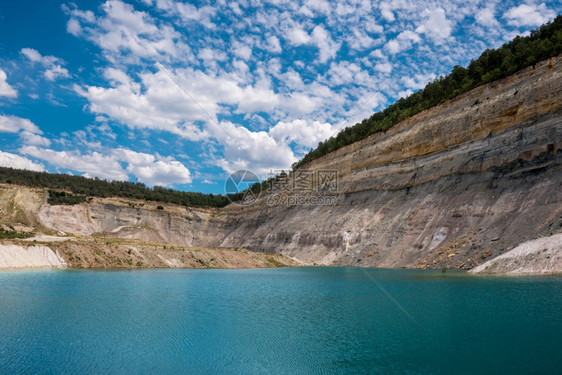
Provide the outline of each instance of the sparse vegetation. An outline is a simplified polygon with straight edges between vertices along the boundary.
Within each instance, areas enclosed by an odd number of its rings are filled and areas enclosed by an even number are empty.
[[[54,205],[73,205],[81,203],[86,201],[87,197],[83,195],[77,195],[63,191],[48,190],[49,195],[47,200],[49,204]]]
[[[18,231],[12,230],[8,230],[8,231],[1,228],[0,229],[0,239],[22,239],[29,238],[34,236],[34,233],[16,232]]]
[[[121,181],[109,181],[97,178],[90,178],[61,174],[52,174],[45,172],[38,172],[4,167],[0,167],[0,182],[31,187],[49,188],[49,204],[77,204],[85,201],[90,197],[119,197],[174,204],[192,207],[223,207],[230,203],[229,198],[233,200],[241,199],[242,193],[230,196],[179,191],[158,186],[150,188],[141,183],[137,183]]]
[[[414,94],[400,99],[382,111],[374,114],[361,122],[342,130],[337,135],[319,143],[316,149],[312,149],[299,161],[293,164],[293,170],[340,148],[365,138],[373,134],[387,130],[399,122],[417,113],[446,101],[481,85],[501,79],[544,60],[562,53],[562,14],[552,21],[531,32],[528,36],[522,37],[518,36],[510,42],[497,49],[489,49],[483,52],[479,58],[470,62],[467,67],[455,66],[449,75],[439,77]],[[180,191],[157,186],[150,188],[139,182],[114,181],[61,174],[54,174],[0,167],[0,182],[35,187],[49,188],[49,204],[76,204],[84,201],[91,197],[120,197],[174,204],[192,207],[224,207],[232,201],[242,200],[246,192],[228,195],[219,195]],[[285,177],[286,172],[249,187],[255,193],[269,188],[279,180]],[[476,100],[472,105],[479,105],[481,100]],[[160,204],[157,209],[164,209]],[[129,203],[132,208],[136,205]]]
[[[498,80],[539,62],[562,53],[562,14],[552,21],[531,32],[529,36],[523,37],[517,36],[510,42],[497,49],[489,49],[483,52],[479,58],[471,61],[467,67],[455,66],[449,75],[440,77],[426,85],[425,88],[405,98],[400,99],[382,111],[376,113],[353,126],[347,127],[335,136],[319,143],[316,149],[310,151],[299,161],[293,164],[293,170],[340,148],[365,138],[373,134],[387,130],[399,122],[423,110],[439,104],[468,91],[478,86]],[[478,100],[473,105],[480,104]]]
[[[267,266],[270,267],[286,267],[286,264],[283,263],[278,260],[273,256],[268,256],[266,259],[268,263]]]

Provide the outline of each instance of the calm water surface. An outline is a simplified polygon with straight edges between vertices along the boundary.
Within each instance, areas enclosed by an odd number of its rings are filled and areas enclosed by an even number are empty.
[[[521,373],[562,374],[562,277],[481,277],[417,270],[365,270],[349,268],[289,268],[264,270],[192,270],[0,272],[0,374],[60,373],[257,374],[269,373],[278,374],[466,373],[507,374]]]

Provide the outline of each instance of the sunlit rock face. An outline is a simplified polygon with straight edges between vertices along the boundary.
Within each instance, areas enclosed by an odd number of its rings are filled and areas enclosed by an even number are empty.
[[[38,213],[42,225],[53,230],[86,235],[95,234],[198,246],[243,247],[257,251],[282,253],[310,263],[381,267],[470,268],[507,251],[525,241],[562,230],[562,59],[558,57],[537,64],[503,80],[488,84],[406,119],[389,130],[345,147],[312,162],[298,170],[337,172],[337,182],[329,188],[311,192],[291,191],[292,196],[304,195],[317,198],[314,204],[278,200],[278,192],[265,192],[251,205],[231,205],[220,210],[188,209],[184,207],[167,207],[163,210],[147,207],[133,207],[117,202],[98,200],[75,206],[42,206]],[[319,202],[318,197],[331,198]]]
[[[377,134],[314,161],[305,167],[311,170],[338,170],[337,204],[298,206],[268,205],[268,194],[263,194],[259,201],[248,207],[230,206],[223,210],[222,224],[226,235],[220,245],[228,246],[237,245],[260,251],[276,251],[308,261],[326,264],[389,267],[436,267],[469,268],[506,251],[524,241],[562,230],[562,58],[558,57],[536,65],[503,80],[483,86],[405,120],[386,132]]]

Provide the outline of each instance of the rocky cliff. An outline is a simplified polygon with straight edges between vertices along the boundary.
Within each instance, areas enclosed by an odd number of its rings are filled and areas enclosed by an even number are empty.
[[[18,210],[21,221],[42,228],[47,232],[138,239],[192,246],[242,247],[257,251],[282,253],[309,263],[385,267],[455,268],[468,269],[505,252],[525,241],[562,231],[562,56],[543,62],[500,81],[485,85],[407,119],[388,130],[338,150],[310,163],[291,176],[292,180],[322,171],[337,174],[337,183],[304,191],[266,191],[251,205],[232,205],[220,210],[189,209],[169,205],[160,210],[154,205],[122,199],[97,199],[76,206],[49,206],[41,196],[39,202]],[[307,202],[296,200],[304,194]]]
[[[486,259],[499,255],[524,241],[562,230],[562,58],[558,56],[505,79],[479,88],[409,118],[384,133],[377,134],[318,159],[305,167],[310,170],[338,170],[337,205],[268,205],[268,193],[249,207],[230,206],[223,210],[222,227],[226,234],[221,246],[241,246],[258,251],[275,250],[306,261],[325,264],[388,267],[432,267],[471,268]]]

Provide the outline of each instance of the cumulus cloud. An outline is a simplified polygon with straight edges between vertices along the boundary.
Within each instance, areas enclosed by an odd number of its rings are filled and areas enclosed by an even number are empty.
[[[340,43],[334,42],[325,28],[320,25],[314,28],[311,35],[312,37],[312,41],[319,49],[319,62],[324,63],[330,59],[335,58],[338,51],[340,47]]]
[[[5,96],[3,97],[16,98],[17,96],[17,90],[12,87],[7,81],[7,76],[5,72],[1,69],[0,70],[0,97]]]
[[[412,48],[412,43],[416,43],[420,42],[421,38],[417,33],[410,30],[406,30],[399,33],[397,37],[389,41],[384,47],[393,55],[408,49]]]
[[[299,145],[304,146],[308,148],[312,148],[317,146],[319,142],[324,140],[335,134],[334,130],[329,123],[323,123],[316,121],[308,121],[301,119],[290,122],[280,122],[270,129],[269,134],[277,141],[287,143],[295,142]]]
[[[96,45],[113,68],[98,66],[105,79],[74,86],[75,91],[88,101],[87,110],[115,126],[124,125],[134,135],[134,130],[166,132],[188,141],[203,142],[210,150],[212,162],[229,171],[240,167],[251,168],[257,172],[279,167],[287,168],[305,148],[312,147],[337,129],[348,117],[367,116],[389,99],[416,91],[436,75],[445,74],[457,60],[475,56],[498,41],[488,30],[497,21],[521,22],[521,11],[532,18],[537,15],[520,6],[500,17],[510,5],[488,3],[484,5],[455,1],[437,4],[424,2],[384,1],[377,6],[367,1],[348,1],[304,0],[299,3],[285,1],[261,2],[247,1],[209,6],[170,0],[143,0],[128,3],[118,0],[107,0],[94,12],[71,5],[62,6],[68,16],[67,31]],[[169,173],[188,179],[185,171],[156,156],[146,166],[122,160],[126,153],[111,154],[120,163],[124,174],[135,173],[154,183],[160,182],[158,162],[168,163]],[[169,70],[157,70],[153,64],[161,61]],[[487,36],[479,38],[477,32],[473,29],[486,30]],[[539,13],[546,9],[539,4],[533,8]],[[451,37],[458,26],[462,30]]]
[[[45,169],[43,165],[34,162],[27,158],[14,154],[0,151],[0,166],[13,168],[18,169],[22,169],[34,171],[44,171]]]
[[[44,148],[40,148],[36,146],[23,146],[19,151],[23,154],[28,155],[47,162],[52,165],[62,168],[87,173],[88,175],[110,180],[128,180],[128,176],[118,161],[114,157],[105,155],[98,152],[94,152],[84,155],[77,151],[57,151]]]
[[[32,122],[28,119],[18,117],[9,115],[0,115],[0,132],[9,133],[19,133],[19,136],[25,145],[42,145],[47,146],[51,144],[50,140],[42,136],[43,132]]]
[[[110,68],[105,71],[104,76],[110,83],[110,87],[75,87],[76,91],[90,101],[89,109],[94,113],[106,116],[132,128],[159,130],[169,132],[193,141],[218,141],[225,157],[217,157],[215,163],[230,172],[239,167],[251,168],[257,173],[264,173],[273,167],[286,168],[297,159],[288,144],[293,143],[300,147],[318,143],[317,136],[308,141],[304,136],[314,134],[323,137],[326,133],[326,125],[318,122],[304,122],[298,136],[281,138],[279,127],[275,127],[274,135],[261,131],[254,131],[227,121],[218,123],[219,114],[226,110],[247,114],[280,111],[296,115],[310,113],[322,105],[321,97],[309,96],[294,91],[283,96],[262,85],[243,86],[229,77],[212,76],[192,69],[180,69],[141,74],[138,82],[121,70]],[[149,176],[150,168],[131,164],[126,171],[147,181],[160,183],[157,175]],[[313,92],[328,99],[333,96],[330,90],[316,83]],[[287,74],[296,86],[303,86],[302,80],[293,72]],[[176,172],[181,175],[181,166],[170,164],[168,173]],[[166,72],[173,75],[173,82]]]
[[[441,42],[449,37],[451,33],[452,29],[452,22],[446,18],[445,12],[443,8],[436,8],[432,10],[427,10],[424,12],[425,18],[426,17],[422,24],[416,28],[416,32],[422,34],[426,34],[436,42]]]
[[[332,95],[331,90],[323,90],[317,85],[317,96],[305,95],[299,92],[291,92],[286,95],[281,95],[266,87],[248,85],[244,86],[228,77],[213,76],[191,69],[177,69],[172,73],[174,81],[163,71],[141,74],[139,84],[121,70],[107,69],[104,75],[111,81],[111,87],[90,86],[86,87],[75,86],[75,91],[90,101],[89,108],[93,113],[105,115],[130,127],[166,131],[193,141],[207,140],[210,135],[208,128],[200,124],[216,122],[219,114],[234,106],[234,112],[247,114],[252,113],[282,111],[296,116],[314,111],[320,107],[324,101]]]
[[[163,11],[170,16],[176,17],[180,20],[182,24],[187,24],[196,22],[208,28],[213,28],[216,26],[211,22],[211,18],[215,15],[217,10],[211,6],[206,5],[199,8],[192,4],[181,2],[176,2],[168,0],[144,0],[142,1],[148,5],[154,6],[159,10]]]
[[[395,19],[394,13],[392,12],[390,3],[383,2],[379,5],[381,13],[381,14],[384,19],[389,22],[393,22]]]
[[[98,177],[109,180],[128,180],[130,176],[134,176],[137,180],[152,186],[154,185],[167,186],[190,183],[191,181],[190,171],[177,160],[133,151],[125,148],[107,149],[102,152],[95,151],[87,153],[82,153],[78,151],[60,151],[34,146],[24,146],[19,150],[22,154],[31,156],[45,161],[54,166],[79,172],[91,177]]]
[[[401,79],[405,87],[409,89],[418,90],[424,88],[426,84],[435,79],[436,75],[433,73],[426,74],[416,74],[412,77],[408,76]]]
[[[217,125],[211,126],[214,136],[224,148],[224,157],[216,160],[215,164],[219,166],[229,173],[242,169],[249,169],[261,176],[265,176],[273,169],[286,169],[297,160],[290,147],[286,142],[278,142],[269,134],[263,131],[253,132],[244,127],[235,125],[231,122],[221,122],[220,127]]]
[[[391,73],[393,68],[393,66],[391,63],[387,62],[380,62],[382,63],[377,63],[374,68],[376,70],[383,73]]]
[[[495,4],[490,4],[486,6],[486,7],[479,10],[478,11],[475,16],[476,21],[484,26],[493,27],[497,26],[499,24],[496,18],[495,17]]]
[[[182,164],[178,161],[169,158],[165,159],[157,159],[154,155],[137,152],[122,148],[118,148],[111,153],[119,160],[127,163],[126,171],[130,174],[135,176],[139,180],[149,185],[168,186],[178,184],[187,184],[192,182],[190,171]]]
[[[550,9],[548,9],[544,2],[539,5],[533,4],[522,4],[516,7],[510,8],[503,16],[503,18],[507,19],[508,24],[519,27],[528,26],[539,26],[555,16],[555,12]]]
[[[28,119],[21,118],[16,116],[6,115],[0,115],[0,132],[13,133],[17,133],[21,131],[28,131],[34,133],[41,133],[40,129]]]
[[[363,71],[360,66],[354,63],[344,62],[340,62],[338,63],[332,63],[330,67],[330,75],[331,77],[330,82],[334,85],[341,85],[346,84],[362,79],[369,78],[367,77],[359,77]]]
[[[243,43],[234,43],[233,46],[233,54],[245,60],[249,60],[252,54],[252,49],[250,46],[242,44]]]
[[[125,60],[130,63],[140,62],[142,58],[158,58],[164,61],[190,58],[191,54],[189,47],[182,40],[182,35],[171,26],[158,24],[156,20],[145,12],[135,10],[132,5],[124,3],[118,0],[109,0],[102,4],[101,8],[104,14],[98,18],[90,11],[84,11],[77,9],[72,9],[66,6],[62,8],[70,17],[67,26],[67,30],[74,35],[84,37],[91,41],[103,50],[107,58],[111,61]]]
[[[146,88],[141,91],[141,85],[129,78],[127,74],[117,69],[109,68],[104,74],[111,82],[111,87],[101,87],[93,86],[83,87],[75,86],[76,92],[88,99],[90,103],[89,108],[92,113],[103,114],[131,128],[141,128],[166,131],[187,139],[195,141],[207,138],[208,134],[197,126],[195,122],[207,119],[204,113],[195,105],[186,98],[184,93],[162,72],[141,75],[142,87]],[[210,108],[210,103],[200,98],[202,103]]]
[[[297,46],[309,43],[311,39],[309,34],[305,31],[301,25],[294,24],[287,26],[285,38],[293,45]]]
[[[44,137],[40,135],[43,132],[39,133],[40,134],[31,131],[25,130],[20,133],[20,137],[22,140],[24,144],[28,145],[49,146],[50,146],[51,142],[50,139]]]
[[[267,39],[267,43],[265,47],[267,50],[273,53],[278,53],[282,52],[282,48],[280,44],[280,41],[278,37],[274,35],[270,35]]]
[[[42,56],[37,50],[30,48],[23,48],[20,52],[30,61],[34,63],[38,63],[45,68],[44,75],[46,79],[50,81],[54,81],[59,78],[69,78],[70,76],[69,71],[61,66],[65,64],[64,60],[63,60],[54,56]]]

